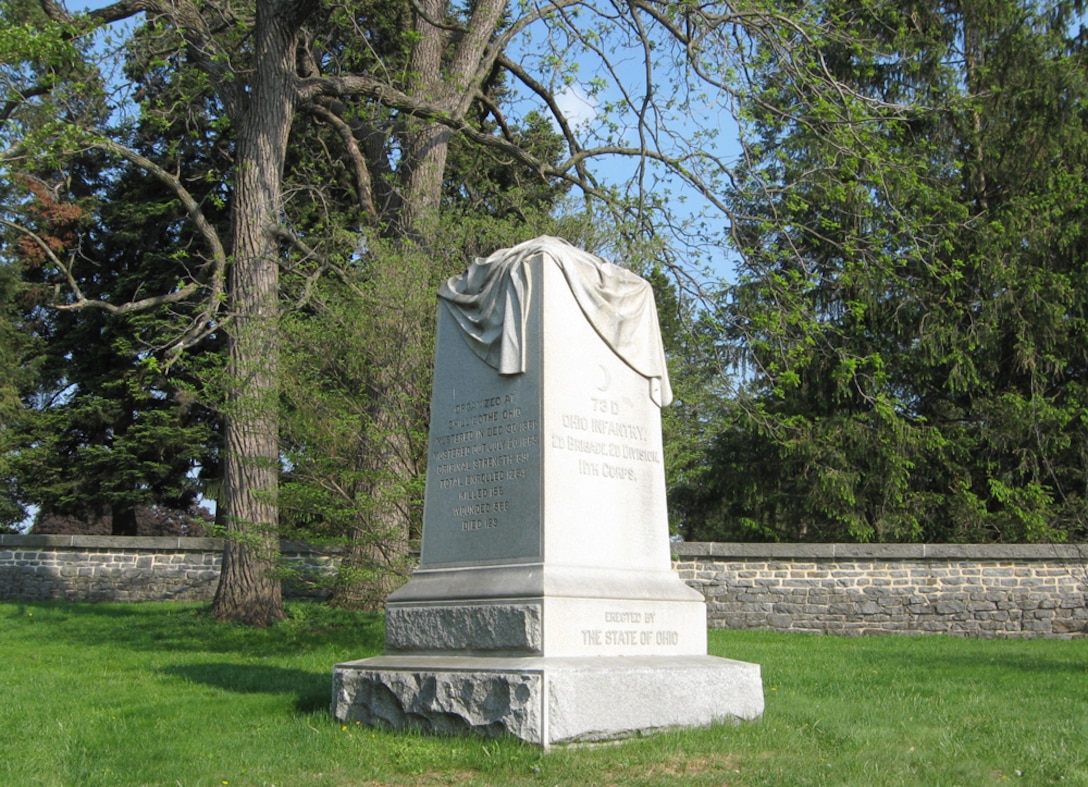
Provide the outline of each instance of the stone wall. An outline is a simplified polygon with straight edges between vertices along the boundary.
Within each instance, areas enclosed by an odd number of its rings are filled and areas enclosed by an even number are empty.
[[[683,579],[706,596],[711,627],[854,635],[890,633],[939,633],[984,637],[1080,637],[1088,633],[1088,546],[1022,545],[951,545],[745,544],[673,543],[674,562]]]
[[[222,540],[211,538],[73,536],[44,535],[38,536],[0,535],[0,600],[141,601],[163,600],[208,601],[214,596],[221,564]],[[317,573],[331,570],[336,557],[302,545],[284,543],[283,548],[287,564]],[[288,596],[313,596],[316,592],[304,585],[288,583],[285,591]]]
[[[683,579],[707,597],[709,625],[720,628],[757,629],[850,635],[886,633],[941,633],[987,637],[1067,637],[1088,635],[1088,545],[947,545],[745,544],[673,543],[674,564]],[[222,543],[219,539],[79,536],[0,536],[0,600],[65,599],[75,601],[211,600],[218,580]],[[317,573],[333,570],[337,557],[302,545],[284,543],[288,564]],[[288,595],[314,595],[314,590],[298,585],[288,588]]]

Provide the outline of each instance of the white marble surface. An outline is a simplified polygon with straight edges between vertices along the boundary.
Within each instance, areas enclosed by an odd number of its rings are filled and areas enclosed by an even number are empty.
[[[561,656],[705,654],[705,605],[701,596],[684,584],[670,568],[660,409],[653,396],[653,382],[626,364],[588,323],[560,268],[544,253],[522,260],[529,304],[524,327],[525,372],[503,375],[475,352],[447,308],[440,308],[421,566],[409,584],[390,597],[389,637],[395,651],[492,650],[506,641],[514,652]],[[503,616],[505,631],[540,629],[543,635],[514,648],[516,637],[489,637],[477,648],[465,632],[482,631],[495,619],[494,610],[480,601],[526,611],[520,623]],[[540,621],[530,619],[542,605]]]
[[[439,308],[435,379],[432,397],[421,567],[472,566],[502,563],[539,561],[542,556],[542,534],[540,473],[541,457],[541,379],[539,374],[501,375],[473,353],[463,339],[459,327],[445,308]],[[529,350],[531,359],[539,357],[539,340]]]

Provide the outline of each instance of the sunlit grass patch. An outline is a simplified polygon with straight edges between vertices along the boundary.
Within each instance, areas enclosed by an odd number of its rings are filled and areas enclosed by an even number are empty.
[[[199,605],[86,605],[4,603],[0,605],[0,686],[5,734],[0,737],[0,784],[73,785],[604,785],[985,784],[1016,780],[1019,784],[1088,783],[1088,641],[986,641],[936,637],[840,638],[748,632],[709,632],[712,653],[762,664],[767,708],[761,721],[663,733],[615,745],[542,750],[515,740],[438,737],[335,723],[328,712],[333,664],[381,652],[382,617],[302,604],[290,606],[290,619],[265,631],[218,624]]]

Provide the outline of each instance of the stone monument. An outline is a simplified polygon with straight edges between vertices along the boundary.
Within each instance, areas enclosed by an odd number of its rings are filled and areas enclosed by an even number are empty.
[[[340,721],[512,735],[542,745],[622,737],[661,729],[759,717],[764,707],[759,666],[706,655],[706,603],[671,570],[659,409],[672,400],[652,292],[645,280],[555,238],[542,237],[480,260],[441,287],[420,566],[407,584],[387,599],[385,655],[336,666],[332,712]]]

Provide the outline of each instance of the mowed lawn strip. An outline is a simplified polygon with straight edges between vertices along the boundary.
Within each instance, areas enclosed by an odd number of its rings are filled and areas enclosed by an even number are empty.
[[[761,722],[664,733],[613,745],[559,748],[546,753],[514,740],[439,737],[338,724],[328,715],[332,664],[381,653],[382,618],[309,604],[289,605],[290,619],[266,631],[218,624],[197,604],[100,604],[0,603],[0,785],[609,785],[866,785],[1088,784],[1088,640],[974,640],[939,636],[844,638],[752,632],[710,631],[711,653],[762,664],[767,705]]]

